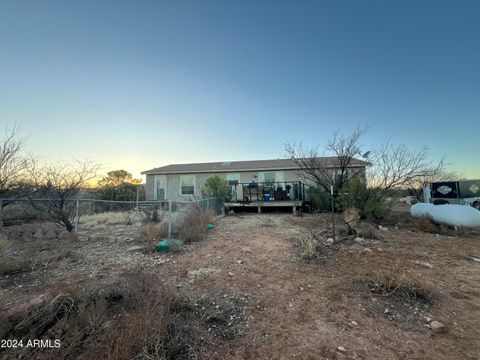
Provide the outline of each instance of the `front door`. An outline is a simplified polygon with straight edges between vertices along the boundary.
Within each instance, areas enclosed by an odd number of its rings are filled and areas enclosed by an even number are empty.
[[[156,175],[155,178],[155,186],[154,199],[157,200],[165,200],[166,196],[166,175]]]

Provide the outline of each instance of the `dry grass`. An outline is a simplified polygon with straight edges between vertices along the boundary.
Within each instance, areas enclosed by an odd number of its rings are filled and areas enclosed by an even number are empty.
[[[10,301],[11,301],[13,297],[8,291],[1,289],[0,290],[0,311],[2,311],[6,310],[7,306],[6,304]],[[0,325],[0,336],[2,332],[2,327]]]
[[[8,247],[9,247],[10,243],[7,239],[0,235],[0,250],[2,250]]]
[[[11,275],[23,272],[30,271],[31,269],[29,262],[23,259],[22,259],[10,257],[8,258],[4,258],[0,260],[0,275]]]
[[[348,234],[352,234],[356,233],[357,226],[360,219],[359,211],[355,208],[348,208],[344,210],[343,215],[343,220],[347,227],[347,230]]]
[[[164,343],[168,323],[166,319],[174,296],[171,290],[162,286],[160,281],[141,273],[127,276],[126,281],[106,289],[67,289],[48,303],[35,309],[12,324],[5,337],[29,339],[55,338],[61,340],[62,346],[53,353],[39,352],[32,354],[32,349],[28,349],[28,356],[43,359],[52,358],[53,354],[57,358],[64,358],[68,356],[83,354],[80,358],[125,359],[133,358],[143,351],[150,352],[149,346],[157,341]]]
[[[172,227],[172,237],[186,242],[199,241],[207,230],[207,225],[213,221],[214,216],[212,212],[201,210],[194,210],[188,214],[180,225]],[[159,241],[168,237],[168,221],[163,221],[160,223],[148,223],[141,232],[140,239],[146,246],[149,250],[153,251],[155,246]],[[179,246],[173,243],[171,245],[171,251],[179,250]]]
[[[189,270],[187,275],[190,281],[191,282],[192,282],[197,278],[202,278],[210,276],[219,272],[221,271],[217,268],[209,267],[203,267],[190,271]]]
[[[416,270],[405,260],[397,260],[390,266],[382,270],[375,273],[371,278],[366,281],[368,287],[370,291],[388,297],[394,296],[402,298],[419,300],[426,303],[431,303],[435,290],[433,283]]]
[[[149,250],[153,251],[156,244],[161,240],[167,238],[168,234],[168,225],[165,221],[161,223],[150,223],[146,225],[143,229],[140,234],[140,239]]]
[[[300,253],[301,258],[307,261],[310,261],[318,258],[319,254],[318,250],[317,249],[318,245],[318,241],[314,238],[312,237],[308,237],[299,241]]]
[[[45,271],[75,263],[78,259],[74,244],[78,243],[78,239],[76,234],[64,231],[58,226],[52,223],[38,223],[19,226],[10,226],[3,229],[2,239],[2,246],[6,246],[0,252],[0,275],[14,275],[22,273],[32,273],[31,276],[35,277],[40,276]]]
[[[414,225],[417,230],[419,231],[431,233],[435,233],[439,231],[439,226],[432,222],[432,221],[429,217],[425,216],[421,217],[419,217],[415,219]]]
[[[80,224],[90,227],[101,225],[109,225],[128,224],[126,225],[135,224],[139,224],[143,222],[145,218],[144,213],[137,211],[124,212],[118,211],[120,212],[106,212],[90,215],[85,215],[80,218]]]
[[[95,359],[183,359],[212,358],[209,354],[211,344],[219,345],[227,339],[223,334],[235,335],[237,330],[233,327],[232,320],[236,314],[236,307],[228,306],[213,294],[207,294],[200,299],[192,300],[189,294],[179,295],[172,287],[165,285],[160,277],[141,271],[124,274],[123,280],[104,288],[67,288],[47,303],[39,306],[15,319],[10,319],[9,326],[5,327],[1,338],[30,339],[59,339],[62,347],[50,349],[30,348],[5,350],[1,357],[5,359],[30,358],[41,359],[64,358]],[[222,304],[222,311],[218,310],[218,304]],[[211,331],[212,324],[215,329]]]
[[[357,235],[368,239],[378,239],[379,237],[378,232],[374,224],[367,222],[364,221],[359,224],[357,228]]]
[[[200,210],[196,210],[189,213],[186,217],[178,232],[178,238],[186,242],[190,242],[199,240],[202,238],[203,234],[207,232],[207,225],[212,222],[214,218],[214,214],[210,211]]]

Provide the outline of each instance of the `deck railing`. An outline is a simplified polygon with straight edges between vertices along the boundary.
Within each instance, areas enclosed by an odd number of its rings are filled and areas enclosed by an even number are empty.
[[[232,202],[248,203],[256,201],[300,201],[304,202],[309,200],[309,193],[308,191],[309,185],[305,184],[300,181],[286,181],[282,182],[261,182],[239,183],[230,183],[232,190]]]

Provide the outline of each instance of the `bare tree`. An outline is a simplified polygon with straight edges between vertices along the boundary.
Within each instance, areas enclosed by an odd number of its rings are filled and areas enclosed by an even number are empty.
[[[407,188],[415,184],[421,184],[428,183],[430,180],[447,174],[449,164],[443,159],[437,162],[432,161],[428,149],[424,147],[419,150],[411,150],[404,144],[395,145],[388,140],[378,148],[374,150],[371,158],[373,165],[368,172],[369,186],[373,188],[379,188],[384,190],[388,190],[402,188]]]
[[[410,195],[414,196],[417,200],[421,201],[423,196],[423,188],[427,187],[431,182],[444,181],[452,181],[460,179],[461,175],[455,171],[450,169],[451,164],[443,158],[439,161],[430,164],[429,168],[427,168],[424,175],[420,176],[416,179],[412,180],[408,185],[408,191]]]
[[[372,165],[367,169],[367,183],[363,184],[357,181],[352,181],[345,186],[339,196],[342,207],[346,209],[351,207],[358,208],[361,218],[372,217],[381,217],[390,211],[394,201],[393,190],[406,190],[410,188],[414,185],[421,188],[422,183],[431,178],[431,176],[445,172],[447,168],[447,164],[443,158],[437,163],[431,160],[428,149],[424,148],[417,150],[410,150],[405,144],[395,145],[388,140],[373,151],[370,157]]]
[[[72,231],[74,227],[72,223],[74,206],[73,201],[79,194],[82,189],[87,185],[88,181],[96,177],[99,165],[91,161],[80,161],[76,160],[72,164],[68,164],[61,162],[40,167],[39,168],[35,162],[29,167],[30,183],[29,199],[32,206],[38,210],[48,215],[49,218],[65,226],[67,231]]]
[[[361,157],[362,153],[360,143],[360,139],[365,130],[358,126],[351,134],[347,135],[336,131],[328,141],[322,153],[319,147],[305,148],[302,143],[286,143],[285,148],[288,155],[299,167],[303,171],[299,174],[306,180],[314,183],[330,192],[330,186],[333,186],[335,191],[339,189],[352,178],[360,174],[364,171],[362,166],[355,166],[356,158]]]
[[[28,158],[22,154],[25,143],[25,139],[19,137],[19,129],[17,125],[14,125],[12,129],[6,129],[4,138],[0,143],[0,196],[7,194],[17,187],[24,177],[28,162]]]

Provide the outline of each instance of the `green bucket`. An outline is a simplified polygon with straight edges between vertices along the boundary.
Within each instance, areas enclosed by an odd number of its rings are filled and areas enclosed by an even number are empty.
[[[155,250],[159,252],[169,252],[170,250],[170,243],[174,245],[181,245],[183,242],[180,240],[173,239],[169,240],[166,239],[162,240],[155,246]]]

